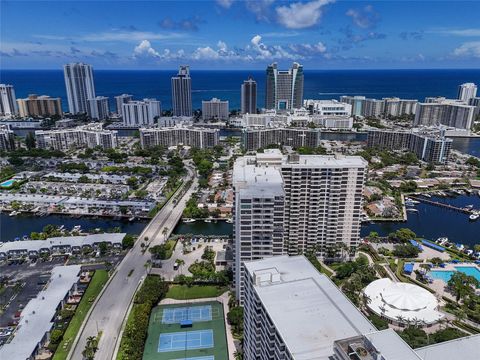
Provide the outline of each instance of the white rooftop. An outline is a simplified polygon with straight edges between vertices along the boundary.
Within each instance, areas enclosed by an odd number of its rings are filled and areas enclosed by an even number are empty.
[[[78,281],[81,268],[80,264],[70,266],[58,266],[52,269],[50,280],[46,288],[38,293],[37,297],[29,301],[23,310],[19,323],[12,341],[0,348],[0,359],[24,360],[29,358],[43,338],[46,332],[50,331],[53,324],[53,319],[59,304],[65,297],[74,284]]]
[[[387,278],[372,281],[364,290],[364,294],[371,300],[366,304],[372,311],[381,316],[384,316],[395,321],[425,324],[431,324],[436,322],[445,316],[436,310],[438,306],[438,302],[434,295],[419,286],[412,284],[400,282],[394,282]]]
[[[421,359],[415,352],[394,330],[390,329],[385,330],[376,332],[364,335],[365,337],[386,360],[419,360]]]
[[[249,274],[255,274],[257,283],[254,288],[292,356],[297,360],[327,359],[333,355],[333,341],[375,331],[374,327],[325,275],[319,273],[304,256],[278,256],[271,258],[244,263]]]
[[[455,359],[468,360],[478,360],[480,357],[480,334],[453,340],[416,349],[416,353],[424,360],[451,360]]]
[[[124,237],[125,237],[126,233],[105,233],[101,234],[94,234],[83,236],[77,236],[55,237],[44,240],[28,240],[4,242],[3,244],[0,244],[0,253],[6,253],[9,251],[23,250],[30,251],[40,251],[40,249],[49,249],[55,246],[78,246],[91,245],[102,242],[109,242],[113,244],[121,244]]]

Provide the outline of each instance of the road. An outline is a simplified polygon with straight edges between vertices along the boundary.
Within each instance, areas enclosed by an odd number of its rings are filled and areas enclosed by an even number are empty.
[[[85,348],[87,337],[96,336],[100,330],[102,334],[99,344],[99,348],[95,356],[95,360],[112,360],[117,341],[126,312],[138,286],[146,274],[145,262],[150,259],[150,252],[142,253],[141,244],[147,236],[152,247],[163,242],[165,237],[162,233],[164,228],[168,228],[168,236],[180,218],[185,207],[186,202],[198,185],[196,173],[192,166],[186,164],[188,175],[187,180],[192,179],[193,183],[183,197],[175,205],[172,198],[152,220],[140,235],[135,245],[126,255],[94,306],[92,311],[77,339],[67,359],[78,360],[83,360],[82,352]]]

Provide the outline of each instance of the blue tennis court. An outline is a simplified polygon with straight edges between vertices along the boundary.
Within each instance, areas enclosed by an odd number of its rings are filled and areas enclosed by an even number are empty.
[[[214,356],[202,356],[200,357],[191,357],[187,358],[175,359],[176,360],[215,360]]]
[[[166,333],[160,334],[158,346],[158,352],[167,352],[184,350],[188,350],[203,349],[212,348],[214,344],[213,337],[213,329],[203,330],[184,332]]]
[[[162,316],[162,324],[170,324],[179,323],[182,321],[189,320],[193,322],[212,321],[212,309],[211,305],[206,305],[202,306],[181,307],[177,308],[164,308]]]

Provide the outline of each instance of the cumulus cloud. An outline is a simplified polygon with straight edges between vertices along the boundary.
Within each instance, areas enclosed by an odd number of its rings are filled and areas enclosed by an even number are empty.
[[[380,19],[380,15],[374,10],[373,6],[367,4],[364,8],[360,9],[349,9],[346,13],[347,16],[351,17],[354,24],[359,27],[364,29],[371,28],[375,27]]]
[[[270,8],[271,4],[273,4],[274,0],[249,0],[245,2],[246,9],[255,15],[255,19],[260,22],[261,21],[271,22],[270,21],[270,19],[272,12]]]
[[[461,45],[457,48],[455,49],[453,53],[455,56],[462,57],[467,57],[480,58],[480,41],[474,41],[472,42],[467,42]]]
[[[324,6],[335,1],[336,0],[316,0],[304,3],[300,2],[289,4],[291,5],[280,6],[276,8],[277,20],[283,26],[290,29],[299,29],[312,27],[320,21],[323,11]]]
[[[258,53],[259,58],[270,58],[272,55],[271,51],[268,48],[262,41],[261,42],[262,38],[260,35],[255,35],[251,40],[251,44],[253,49]]]
[[[160,54],[152,47],[150,41],[146,40],[142,40],[139,45],[138,45],[134,48],[134,52],[133,55],[135,58],[142,57],[150,57],[159,58]]]

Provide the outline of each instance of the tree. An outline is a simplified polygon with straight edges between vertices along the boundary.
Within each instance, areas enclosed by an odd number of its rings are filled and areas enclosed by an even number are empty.
[[[402,244],[394,247],[393,254],[394,256],[404,258],[413,258],[417,257],[420,251],[417,247],[410,244]]]
[[[125,250],[125,248],[129,248],[133,247],[135,241],[134,237],[130,234],[128,234],[123,238],[122,242],[122,246]]]
[[[162,231],[162,233],[164,236],[164,240],[166,240],[166,238],[169,232],[169,228],[168,227],[164,227]]]
[[[227,315],[227,319],[229,324],[232,326],[234,333],[241,335],[243,331],[243,322],[244,314],[243,307],[238,306],[236,307],[231,308]]]
[[[163,260],[166,259],[167,255],[167,246],[164,244],[159,244],[161,245],[156,245],[152,247],[149,248],[150,253],[156,258],[159,259]]]
[[[30,150],[36,147],[36,140],[34,135],[33,132],[28,132],[25,138],[25,143],[28,150]]]
[[[452,275],[447,284],[454,294],[456,298],[457,304],[461,300],[465,301],[469,297],[475,293],[474,288],[475,287],[479,288],[480,282],[474,277],[466,274],[460,271],[455,271]]]
[[[95,354],[98,349],[98,341],[97,337],[93,336],[91,336],[87,338],[86,348],[82,351],[82,354],[86,360],[94,360]]]
[[[101,242],[99,245],[99,247],[100,255],[103,256],[107,253],[108,249],[108,246],[106,242]]]

